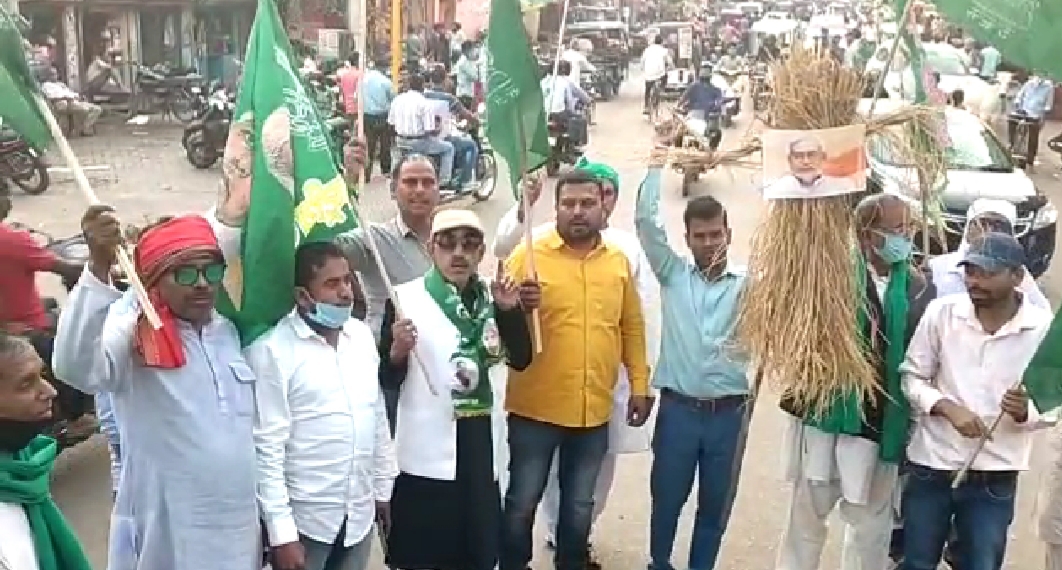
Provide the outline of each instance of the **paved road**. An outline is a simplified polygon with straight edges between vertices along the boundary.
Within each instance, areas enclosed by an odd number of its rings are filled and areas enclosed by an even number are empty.
[[[101,174],[96,187],[101,199],[116,206],[127,221],[134,221],[146,215],[201,210],[211,205],[218,183],[217,171],[196,171],[182,158],[176,131],[149,127],[130,134],[123,126],[119,132],[74,143],[87,165],[111,165],[114,176]],[[782,436],[782,417],[769,396],[755,417],[737,503],[720,560],[720,568],[728,570],[769,569],[774,563],[776,546],[787,513],[788,487],[781,479],[778,447]],[[107,458],[102,442],[94,440],[62,457],[55,481],[55,495],[84,542],[95,565],[104,569],[110,504]],[[612,496],[595,533],[595,543],[606,569],[633,569],[644,565],[647,547],[648,489],[649,456],[639,455],[622,458]],[[640,82],[628,84],[619,100],[602,105],[597,115],[601,122],[592,130],[591,156],[617,166],[622,176],[621,200],[612,224],[632,231],[633,199],[650,143],[652,131],[640,114]],[[711,193],[727,205],[734,234],[733,257],[740,262],[747,258],[749,239],[764,209],[755,189],[758,181],[750,170],[716,171],[706,178],[697,191]],[[61,235],[74,232],[83,205],[73,183],[59,183],[41,197],[16,197],[14,218]],[[1039,546],[1031,530],[1033,496],[1039,474],[1035,471],[1023,479],[1020,506],[1013,529],[1007,568],[1038,568],[1042,565]],[[678,177],[669,174],[663,207],[672,243],[682,244],[681,214],[684,202],[679,196]],[[367,190],[363,208],[368,217],[378,220],[392,214],[385,189],[376,184]],[[475,206],[489,228],[512,202],[507,190],[500,188],[492,201]],[[675,557],[676,567],[684,567],[693,510],[685,511]],[[824,558],[823,568],[838,567],[840,528],[835,528]],[[1062,282],[1061,263],[1043,279],[1050,298],[1057,302]],[[1036,177],[1057,205],[1062,203],[1062,189],[1053,175],[1041,174]],[[548,191],[536,209],[536,219],[545,220],[551,216],[551,196]],[[545,550],[539,550],[534,566],[543,569],[551,567]],[[1058,172],[1058,163],[1047,163],[1038,170],[1043,173]],[[738,138],[745,125],[741,124],[727,138]],[[374,553],[374,566],[382,568],[379,551]],[[50,292],[56,292],[55,282],[46,283]],[[493,267],[493,260],[486,260],[484,267]]]

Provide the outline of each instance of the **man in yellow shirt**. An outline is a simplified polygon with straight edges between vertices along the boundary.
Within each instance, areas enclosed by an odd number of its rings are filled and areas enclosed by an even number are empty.
[[[537,310],[542,347],[524,371],[510,371],[506,399],[510,461],[510,479],[504,503],[500,570],[527,570],[532,557],[532,530],[535,513],[544,491],[555,451],[559,456],[558,476],[561,490],[554,565],[557,570],[585,570],[596,480],[608,446],[608,424],[613,406],[613,393],[621,363],[628,369],[631,391],[627,420],[634,427],[644,424],[654,403],[649,396],[645,330],[640,301],[626,255],[617,246],[604,242],[599,234],[605,223],[602,182],[587,173],[577,170],[560,178],[556,187],[556,228],[535,240],[532,248],[538,284],[529,284],[521,295],[526,309]],[[523,244],[514,251],[506,263],[508,273],[518,278],[528,274],[528,252]]]

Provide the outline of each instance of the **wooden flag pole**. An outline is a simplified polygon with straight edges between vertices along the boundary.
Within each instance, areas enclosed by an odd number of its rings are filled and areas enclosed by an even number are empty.
[[[521,190],[521,207],[523,215],[525,248],[527,264],[527,273],[524,278],[537,280],[537,272],[535,264],[533,245],[533,229],[530,200],[527,192]],[[526,174],[527,152],[524,124],[518,115],[516,122],[516,128],[518,139],[521,144],[520,163],[518,167],[519,178],[521,182]],[[540,312],[537,307],[532,310],[531,317],[533,347],[535,354],[541,354],[543,349]]]
[[[89,181],[73,150],[62,131],[50,108],[39,94],[34,96],[35,102],[39,110],[48,124],[51,134],[58,147],[61,154],[75,178],[77,185],[83,196],[90,205],[100,205],[101,201],[92,189]],[[129,253],[125,247],[119,246],[117,253],[117,261],[138,299],[139,304],[151,326],[158,331],[162,326],[162,322],[142,282],[136,272],[135,266]]]

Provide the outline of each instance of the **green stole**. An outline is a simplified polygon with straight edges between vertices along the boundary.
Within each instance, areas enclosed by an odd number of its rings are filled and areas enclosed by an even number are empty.
[[[58,451],[56,440],[39,435],[15,455],[0,455],[0,502],[20,504],[25,511],[33,537],[39,570],[92,570],[76,536],[57,507],[50,493],[50,477]]]
[[[880,442],[880,460],[889,463],[898,463],[903,459],[907,442],[910,411],[908,403],[902,392],[899,368],[905,358],[909,301],[908,292],[910,277],[910,264],[906,261],[892,265],[882,305],[884,316],[885,353],[884,358],[884,389],[885,393],[882,428]],[[863,433],[863,401],[857,393],[836,394],[834,402],[826,412],[815,417],[807,416],[803,423],[829,433],[859,436]],[[866,287],[867,264],[864,257],[859,255],[856,269],[858,293],[861,301],[858,326],[866,346],[873,347],[874,339],[870,338],[870,316],[867,308]]]
[[[471,389],[454,389],[451,394],[455,410],[455,416],[459,418],[490,415],[493,407],[493,395],[488,368],[501,361],[503,354],[500,338],[494,317],[494,306],[486,284],[474,275],[468,285],[473,295],[472,307],[467,307],[463,301],[461,292],[441,275],[434,266],[425,274],[424,283],[426,290],[460,334],[457,351],[451,355],[449,361],[455,368],[455,375],[459,372],[470,379],[475,374]]]

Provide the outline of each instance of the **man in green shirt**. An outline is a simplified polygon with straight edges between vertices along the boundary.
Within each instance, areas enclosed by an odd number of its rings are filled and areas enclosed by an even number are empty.
[[[1002,60],[1000,52],[993,45],[986,45],[981,51],[981,65],[978,76],[987,81],[995,82],[998,68]]]

